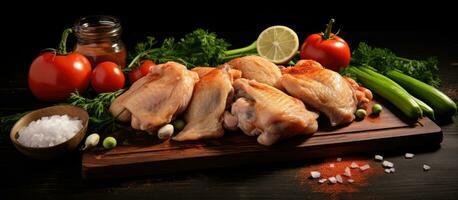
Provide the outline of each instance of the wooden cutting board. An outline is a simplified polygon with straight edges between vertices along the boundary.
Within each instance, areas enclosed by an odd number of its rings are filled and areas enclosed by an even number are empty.
[[[127,177],[144,175],[169,173],[217,167],[228,167],[232,166],[300,160],[321,157],[342,155],[361,152],[377,152],[402,148],[410,148],[429,145],[439,145],[442,140],[441,128],[428,118],[424,118],[417,122],[408,122],[402,119],[402,115],[387,104],[379,117],[368,117],[362,121],[354,122],[346,126],[334,128],[330,127],[328,122],[322,119],[319,120],[319,131],[310,137],[300,136],[285,140],[268,147],[260,145],[256,142],[256,138],[247,136],[240,132],[228,132],[221,139],[190,142],[160,141],[156,137],[130,130],[122,130],[115,133],[119,146],[111,150],[98,150],[84,152],[82,160],[82,176],[90,179]]]

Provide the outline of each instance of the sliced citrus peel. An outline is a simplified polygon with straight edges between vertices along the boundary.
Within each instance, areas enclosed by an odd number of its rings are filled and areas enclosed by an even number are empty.
[[[297,34],[291,29],[285,26],[276,25],[268,28],[261,32],[258,38],[256,43],[257,49],[258,54],[263,57],[271,61],[276,64],[284,64],[290,61],[296,54],[298,50],[299,46],[299,40]]]

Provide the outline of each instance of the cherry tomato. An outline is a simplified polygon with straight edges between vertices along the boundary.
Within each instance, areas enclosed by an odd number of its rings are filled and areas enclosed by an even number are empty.
[[[28,79],[28,85],[33,94],[39,99],[45,101],[60,101],[65,100],[69,97],[71,93],[77,91],[82,93],[86,90],[89,84],[91,73],[91,66],[89,60],[84,56],[78,53],[72,53],[65,55],[58,55],[54,52],[45,52],[36,58],[32,63],[29,70]]]
[[[95,68],[92,73],[91,82],[92,86],[98,94],[99,93],[112,92],[123,88],[125,83],[125,79],[124,75],[119,66],[115,63],[110,61],[106,61],[99,64]]]
[[[130,83],[132,84],[139,79],[147,75],[152,68],[156,65],[153,61],[149,60],[146,60],[142,61],[140,66],[137,68],[129,72],[128,75]]]
[[[322,33],[313,34],[307,37],[302,46],[300,53],[301,59],[311,59],[317,61],[325,67],[332,70],[338,72],[349,65],[351,56],[350,49],[347,43],[340,37],[332,33],[331,32],[332,24],[335,20],[331,19],[326,31]]]

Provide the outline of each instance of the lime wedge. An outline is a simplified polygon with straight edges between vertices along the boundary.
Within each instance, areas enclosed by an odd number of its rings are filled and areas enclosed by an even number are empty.
[[[259,55],[271,61],[276,64],[284,64],[290,61],[294,57],[298,50],[299,46],[299,42],[297,34],[291,29],[285,26],[278,26],[280,25],[270,27],[261,32],[257,40],[257,51]]]

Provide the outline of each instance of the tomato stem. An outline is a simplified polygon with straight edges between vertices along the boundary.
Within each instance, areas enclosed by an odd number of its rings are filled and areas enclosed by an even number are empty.
[[[332,26],[335,21],[332,17],[329,22],[326,26],[326,29],[324,33],[322,34],[324,39],[329,40],[327,39],[332,39]]]
[[[66,46],[68,35],[73,32],[71,28],[68,28],[64,30],[62,34],[61,40],[59,46],[57,50],[57,52],[59,55],[63,55],[67,54]]]

